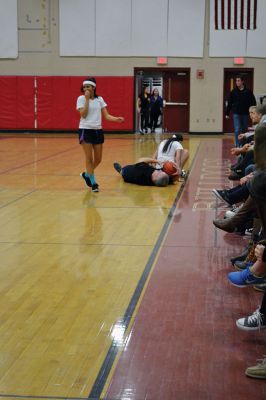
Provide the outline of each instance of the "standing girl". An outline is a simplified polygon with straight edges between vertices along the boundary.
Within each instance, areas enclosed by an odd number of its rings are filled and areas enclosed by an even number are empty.
[[[145,86],[143,89],[142,93],[138,96],[137,103],[137,110],[140,115],[140,125],[141,123],[140,132],[141,134],[148,133],[149,122],[150,112],[150,100],[149,87]]]
[[[99,192],[99,186],[96,182],[94,171],[100,163],[102,159],[102,148],[104,141],[104,136],[102,130],[102,114],[105,120],[116,122],[124,122],[124,117],[115,117],[109,114],[106,107],[107,105],[101,96],[96,95],[96,80],[92,77],[88,77],[83,83],[81,89],[84,95],[78,96],[76,109],[80,112],[79,135],[79,142],[82,146],[84,152],[86,171],[80,174],[88,186],[91,187],[93,192]]]
[[[161,96],[160,97],[159,92],[157,88],[155,88],[152,93],[150,100],[150,122],[151,132],[155,132],[156,126],[157,128],[158,120],[159,116],[162,114],[163,104],[163,100]]]

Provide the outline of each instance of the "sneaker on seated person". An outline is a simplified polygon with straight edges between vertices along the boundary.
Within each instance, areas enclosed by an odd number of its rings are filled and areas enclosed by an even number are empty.
[[[250,270],[251,266],[245,269],[245,270],[237,272],[230,272],[228,275],[228,279],[231,284],[238,287],[248,287],[246,286],[261,284],[266,283],[266,275],[265,275],[261,277],[257,276],[253,273]]]
[[[245,372],[245,373],[248,377],[260,379],[266,379],[266,358],[264,358],[259,360],[258,359],[258,364],[255,366],[248,367]]]
[[[238,319],[236,322],[236,325],[239,329],[248,331],[252,331],[261,329],[266,328],[266,317],[264,314],[260,312],[260,308],[258,308],[252,315]]]
[[[226,203],[226,204],[231,206],[232,205],[228,196],[227,191],[226,189],[223,190],[213,189],[212,192],[218,199]]]

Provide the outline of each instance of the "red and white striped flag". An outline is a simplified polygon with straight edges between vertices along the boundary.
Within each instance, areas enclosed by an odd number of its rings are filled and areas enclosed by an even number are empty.
[[[216,30],[236,30],[240,29],[249,30],[255,30],[257,22],[257,0],[214,0],[214,21]]]

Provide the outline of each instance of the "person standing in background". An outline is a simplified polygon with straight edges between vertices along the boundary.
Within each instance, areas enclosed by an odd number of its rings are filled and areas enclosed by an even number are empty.
[[[256,105],[256,100],[252,91],[245,86],[244,80],[242,76],[238,75],[235,80],[236,87],[231,91],[228,100],[228,102],[225,113],[225,116],[228,120],[231,110],[233,114],[234,131],[235,137],[235,143],[236,147],[239,147],[239,142],[238,135],[241,133],[245,133],[248,129],[249,107],[255,105]]]
[[[79,142],[84,150],[86,171],[80,174],[80,175],[84,180],[87,186],[89,186],[93,192],[99,192],[99,186],[96,182],[94,171],[100,163],[102,159],[102,154],[104,139],[102,128],[102,115],[105,120],[116,122],[124,122],[124,117],[116,117],[109,114],[106,107],[107,105],[101,96],[96,95],[96,81],[94,77],[88,77],[83,83],[81,89],[82,95],[78,97],[76,108],[80,114],[79,132]]]
[[[141,134],[148,133],[149,122],[150,116],[150,98],[149,87],[145,86],[142,92],[138,97],[137,102],[137,110],[140,115],[140,122],[141,126],[140,131]]]
[[[158,119],[159,117],[162,113],[163,104],[163,100],[161,96],[160,97],[159,92],[157,88],[155,88],[152,93],[150,100],[150,122],[151,132],[155,132],[155,130],[158,124]]]

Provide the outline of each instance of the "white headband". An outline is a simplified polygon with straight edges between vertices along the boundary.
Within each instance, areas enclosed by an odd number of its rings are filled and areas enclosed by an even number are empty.
[[[92,81],[88,80],[84,80],[86,81],[83,81],[83,86],[88,85],[92,85],[90,86],[96,87],[96,83]]]

